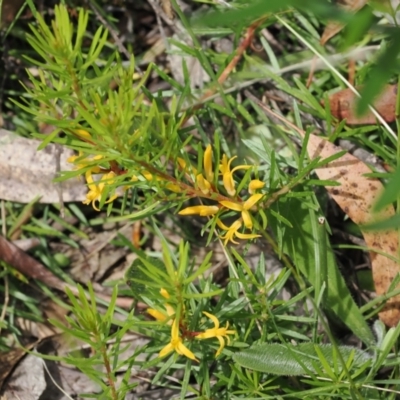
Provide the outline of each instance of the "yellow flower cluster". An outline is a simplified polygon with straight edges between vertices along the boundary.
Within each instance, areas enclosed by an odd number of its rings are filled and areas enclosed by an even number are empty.
[[[257,234],[240,232],[243,225],[250,230],[253,228],[253,222],[249,211],[259,202],[263,195],[255,191],[264,187],[265,183],[257,179],[251,180],[248,186],[248,190],[250,197],[244,202],[237,199],[235,184],[233,176],[234,172],[241,169],[248,169],[252,166],[240,165],[231,169],[231,163],[237,156],[228,159],[224,153],[219,168],[220,173],[222,176],[222,182],[225,190],[229,196],[229,200],[219,200],[217,205],[205,206],[203,205],[188,207],[179,212],[180,215],[189,215],[212,216],[216,214],[221,210],[233,210],[241,213],[241,217],[234,222],[231,226],[227,226],[217,217],[217,225],[227,233],[220,237],[224,240],[225,245],[230,241],[236,244],[235,237],[242,239],[253,239],[261,236]],[[212,161],[212,148],[209,144],[205,151],[203,159],[203,168],[204,174],[196,174],[196,183],[199,189],[205,194],[209,194],[213,187],[214,175]],[[182,159],[180,163],[182,167],[186,167]]]
[[[69,157],[67,161],[74,164],[77,160],[76,169],[81,170],[86,170],[85,177],[89,190],[83,203],[84,204],[91,204],[95,210],[100,211],[97,205],[100,201],[107,185],[108,187],[115,182],[115,173],[111,171],[103,169],[97,165],[92,166],[87,169],[88,166],[95,161],[100,161],[103,157],[101,154],[90,159],[86,158],[82,158],[82,153]],[[104,203],[106,204],[111,202],[118,197],[114,188],[109,195],[109,199]],[[93,174],[102,174],[102,177],[96,181],[93,178]]]
[[[188,347],[184,345],[182,336],[180,334],[179,320],[172,317],[175,315],[175,311],[170,304],[166,303],[165,306],[165,311],[160,311],[150,308],[146,311],[157,320],[161,322],[167,322],[171,327],[171,341],[159,352],[159,357],[163,357],[175,350],[179,355],[183,355],[192,360],[198,361],[192,351]],[[220,323],[217,317],[207,312],[203,312],[214,324],[214,328],[211,328],[199,333],[196,332],[195,337],[198,340],[214,338],[218,340],[220,345],[214,357],[218,357],[221,353],[226,344],[224,338],[226,338],[226,342],[230,345],[230,339],[228,335],[232,335],[237,332],[233,330],[229,330],[229,324],[227,323],[225,327],[220,328]],[[167,299],[169,298],[169,294],[165,289],[161,289],[160,292],[163,297]]]

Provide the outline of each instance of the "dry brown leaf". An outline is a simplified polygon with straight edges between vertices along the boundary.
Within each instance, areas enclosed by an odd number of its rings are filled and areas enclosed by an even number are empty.
[[[392,206],[387,207],[378,215],[373,215],[371,209],[384,187],[378,179],[365,177],[364,175],[372,172],[370,168],[351,154],[346,154],[325,166],[316,170],[318,177],[323,180],[335,180],[342,186],[332,187],[326,187],[329,193],[341,208],[356,224],[361,226],[371,222],[376,218],[381,219],[388,219],[396,214]],[[387,292],[393,280],[400,271],[400,265],[385,255],[370,250],[373,277],[377,294],[382,295]],[[362,231],[365,240],[368,247],[398,259],[398,236],[396,231],[386,231],[372,232]],[[339,147],[318,136],[311,134],[309,140],[307,149],[311,159],[318,157],[325,159],[343,150]],[[400,319],[400,295],[389,299],[379,317],[387,326],[396,326]]]
[[[320,40],[320,44],[323,45],[330,39],[342,30],[344,26],[342,23],[334,21],[330,21],[325,28]],[[355,12],[362,8],[367,2],[367,0],[343,0],[339,2],[342,4],[342,8],[350,12]]]
[[[39,202],[44,203],[58,203],[60,199],[58,188],[59,186],[62,193],[63,202],[77,201],[81,201],[85,199],[87,189],[85,185],[79,178],[69,179],[59,184],[52,183],[56,175],[56,168],[57,164],[56,159],[57,147],[53,144],[48,145],[45,149],[38,151],[37,149],[41,142],[37,140],[23,138],[9,131],[0,129],[0,198],[5,200],[26,203],[30,203],[36,196],[41,196]],[[72,165],[67,162],[67,158],[74,154],[71,150],[60,147],[62,150],[60,157],[60,167],[61,171],[67,171],[72,170]]]
[[[346,119],[346,123],[349,125],[357,125],[376,124],[377,120],[370,109],[362,116],[357,116],[356,111],[356,105],[359,98],[354,92],[349,89],[344,89],[335,93],[329,97],[330,108],[332,115],[341,120]],[[397,85],[386,85],[383,89],[381,94],[375,100],[372,105],[387,123],[395,121],[395,113],[397,93]],[[362,87],[358,87],[358,92]]]

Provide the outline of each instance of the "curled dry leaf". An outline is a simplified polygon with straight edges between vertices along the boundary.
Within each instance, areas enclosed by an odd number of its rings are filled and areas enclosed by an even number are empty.
[[[358,96],[349,89],[344,89],[335,93],[329,97],[329,102],[332,115],[341,120],[346,119],[347,125],[357,125],[376,124],[377,122],[376,118],[370,110],[359,117],[356,113],[356,109],[358,98]],[[395,113],[397,93],[397,85],[386,85],[381,93],[375,100],[372,105],[384,119],[388,123],[395,121]],[[358,92],[362,87],[358,87]]]
[[[365,177],[365,174],[371,173],[371,169],[365,164],[351,154],[347,154],[315,171],[321,180],[334,180],[342,185],[327,188],[327,190],[344,212],[362,229],[362,225],[372,222],[376,218],[380,220],[389,218],[395,214],[394,208],[390,205],[377,215],[373,214],[371,209],[384,187],[378,179]],[[400,271],[400,264],[383,254],[387,254],[395,259],[399,257],[399,251],[398,235],[396,231],[378,231],[374,232],[362,231],[368,248],[377,250],[381,253],[370,251],[370,256],[374,281],[377,295],[383,295],[387,292],[393,280]],[[308,152],[311,159],[318,157],[327,158],[341,151],[341,148],[311,133],[308,143]],[[389,299],[379,315],[380,319],[388,326],[396,326],[400,320],[400,295]]]
[[[41,142],[37,140],[24,138],[6,130],[0,129],[0,198],[5,200],[26,203],[31,202],[36,196],[41,196],[39,202],[44,203],[56,203],[60,201],[59,191],[61,191],[63,202],[78,201],[84,201],[87,190],[85,184],[78,178],[70,179],[56,185],[53,181],[57,173],[57,155],[58,149],[61,149],[59,170],[66,171],[73,169],[72,165],[67,162],[67,158],[74,154],[71,150],[62,147],[62,146],[51,144],[47,146],[43,150],[39,151],[37,149]]]

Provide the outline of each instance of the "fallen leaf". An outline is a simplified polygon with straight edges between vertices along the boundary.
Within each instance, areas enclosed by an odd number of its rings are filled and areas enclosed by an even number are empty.
[[[0,128],[0,198],[6,200],[24,203],[28,203],[38,196],[41,196],[39,202],[44,203],[56,203],[60,202],[60,190],[64,202],[79,201],[84,201],[87,192],[87,188],[83,181],[78,178],[70,179],[61,183],[55,184],[53,181],[56,176],[56,163],[57,146],[63,150],[60,156],[60,171],[67,171],[72,170],[73,166],[67,162],[67,158],[73,155],[73,151],[65,148],[59,145],[51,144],[41,151],[36,150],[41,143],[41,141],[25,138]]]
[[[344,89],[335,93],[329,97],[330,108],[333,116],[340,120],[346,119],[347,125],[356,125],[377,124],[377,119],[369,109],[365,114],[358,116],[356,113],[356,108],[359,97],[350,89]],[[375,100],[372,105],[383,118],[388,123],[395,121],[395,113],[397,93],[397,85],[386,85],[383,89],[382,93]],[[356,89],[360,91],[361,87]]]
[[[325,28],[320,40],[320,44],[323,45],[330,39],[342,30],[344,26],[342,23],[335,21],[330,21]],[[341,0],[342,8],[350,12],[355,12],[361,9],[367,2],[367,0]]]

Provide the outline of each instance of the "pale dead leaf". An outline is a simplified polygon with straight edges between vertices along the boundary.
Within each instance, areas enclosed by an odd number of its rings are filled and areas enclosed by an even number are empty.
[[[341,31],[344,26],[342,23],[335,21],[330,21],[325,28],[320,40],[320,44],[323,45],[331,38]],[[339,2],[342,4],[342,8],[350,12],[355,12],[361,9],[367,2],[367,0],[343,0]]]
[[[329,193],[345,213],[362,229],[362,225],[372,222],[375,218],[379,219],[387,219],[395,215],[394,207],[389,206],[377,215],[373,215],[371,209],[383,189],[383,185],[378,179],[365,177],[364,175],[372,172],[370,168],[351,154],[347,154],[315,171],[321,180],[335,180],[342,186],[326,187]],[[390,258],[384,255],[371,251],[370,255],[374,282],[377,294],[382,295],[387,292],[392,281],[400,271],[400,265]],[[367,247],[387,254],[397,259],[398,255],[398,236],[396,231],[386,231],[372,232],[362,231]],[[323,159],[342,151],[341,148],[311,133],[307,149],[311,159],[319,157]],[[396,326],[400,319],[400,295],[389,299],[379,317],[387,326]]]
[[[58,187],[61,187],[63,202],[80,201],[84,201],[87,192],[87,188],[81,179],[75,178],[56,184],[53,181],[56,176],[56,145],[52,144],[48,145],[45,149],[38,151],[37,149],[41,142],[37,140],[23,138],[9,131],[0,129],[0,198],[5,200],[26,203],[30,203],[36,196],[41,196],[39,202],[44,203],[57,203],[60,201]],[[71,150],[63,148],[60,158],[60,165],[61,171],[71,171],[73,167],[66,159],[74,154]]]

